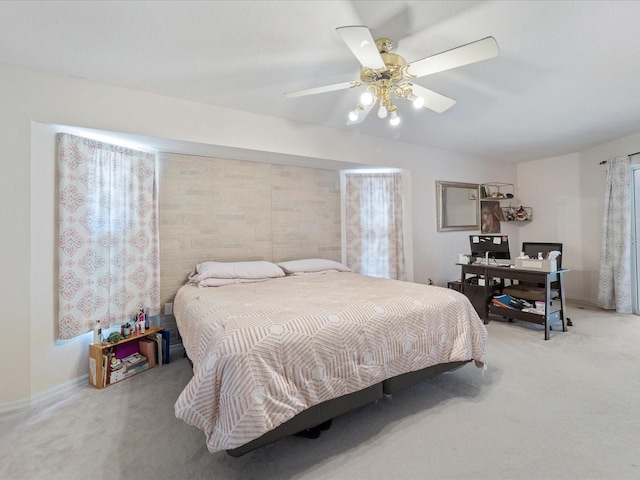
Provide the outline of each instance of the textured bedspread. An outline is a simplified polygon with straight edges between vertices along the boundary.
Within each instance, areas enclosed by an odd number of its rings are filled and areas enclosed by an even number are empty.
[[[275,428],[308,407],[368,387],[393,376],[441,363],[474,359],[483,363],[487,330],[466,297],[450,289],[405,282],[373,278],[350,273],[335,273],[325,275],[291,276],[260,282],[209,288],[186,285],[180,289],[175,299],[174,312],[186,351],[194,365],[194,376],[175,403],[176,416],[204,431],[210,452],[236,448]]]

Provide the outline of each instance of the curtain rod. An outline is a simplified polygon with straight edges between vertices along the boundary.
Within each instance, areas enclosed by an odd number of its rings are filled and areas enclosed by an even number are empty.
[[[626,155],[630,157],[633,156],[640,154],[640,152],[636,152],[634,153]],[[609,161],[608,160],[604,160],[598,163],[601,164],[599,165],[605,164]]]

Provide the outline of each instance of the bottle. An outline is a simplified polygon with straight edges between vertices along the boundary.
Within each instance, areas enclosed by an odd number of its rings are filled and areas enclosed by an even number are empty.
[[[102,335],[102,331],[100,323],[100,320],[97,320],[94,326],[93,331],[93,344],[97,344],[101,343],[103,339]]]

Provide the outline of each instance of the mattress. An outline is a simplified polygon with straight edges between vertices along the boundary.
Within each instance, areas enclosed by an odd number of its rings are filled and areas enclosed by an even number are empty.
[[[479,367],[484,362],[486,337],[485,326],[466,297],[451,289],[340,272],[325,275],[289,276],[260,282],[201,288],[191,284],[181,287],[174,302],[174,312],[186,352],[193,363],[193,377],[175,403],[175,416],[204,431],[209,451],[229,450],[245,444],[274,429],[304,410],[328,400],[361,390],[398,375],[447,362],[475,360]]]

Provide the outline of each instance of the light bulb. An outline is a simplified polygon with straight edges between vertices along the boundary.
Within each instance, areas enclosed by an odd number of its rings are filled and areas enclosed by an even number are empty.
[[[371,92],[367,91],[366,91],[361,95],[360,100],[362,105],[368,106],[372,105],[374,101],[374,98]]]
[[[382,119],[386,118],[388,113],[387,108],[383,105],[381,105],[378,111],[378,117]]]
[[[357,108],[349,113],[348,117],[350,121],[355,122],[359,117],[359,111]]]
[[[413,104],[414,108],[418,109],[424,106],[425,101],[423,97],[412,95],[411,99]]]
[[[400,122],[400,118],[397,114],[395,110],[391,112],[391,114],[389,122],[392,126],[397,126]]]

